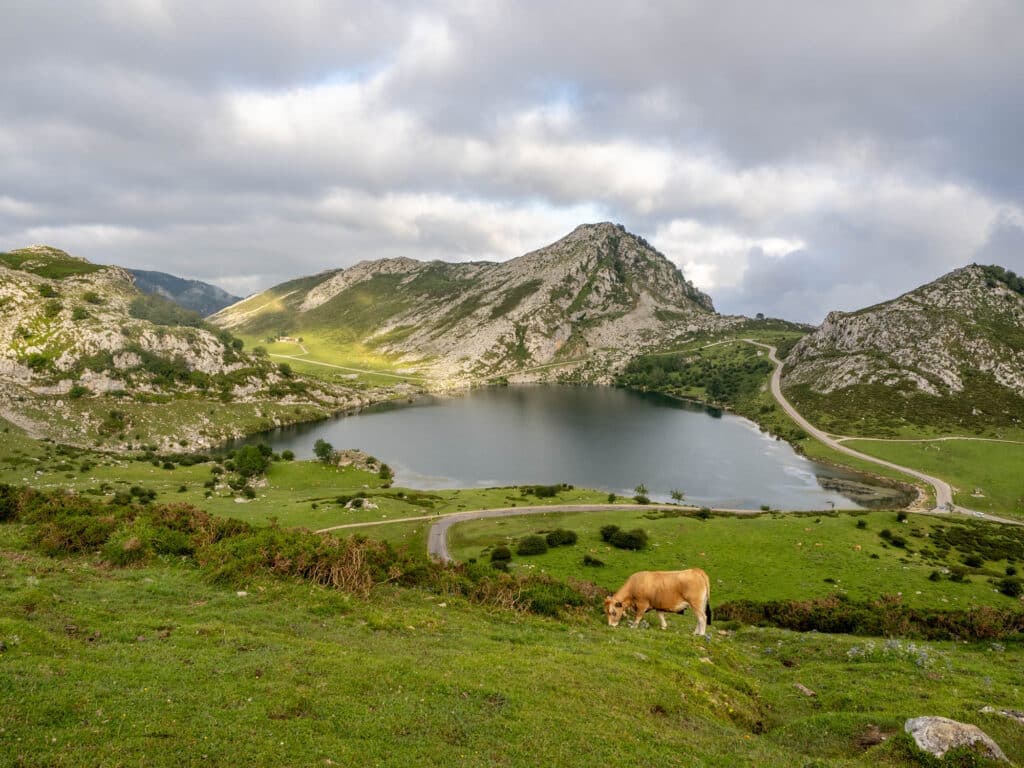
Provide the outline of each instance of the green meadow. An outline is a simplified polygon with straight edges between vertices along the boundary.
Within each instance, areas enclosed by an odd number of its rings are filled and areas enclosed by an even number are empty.
[[[466,602],[465,598],[423,589],[379,585],[365,599],[299,581],[257,576],[238,586],[214,585],[189,559],[165,556],[145,566],[115,569],[91,555],[50,559],[27,548],[25,526],[0,526],[0,749],[6,764],[27,766],[206,765],[391,765],[591,766],[596,763],[719,766],[928,766],[938,764],[917,756],[901,728],[909,716],[938,714],[980,724],[1015,761],[1024,756],[1024,729],[1006,718],[978,713],[983,706],[1010,707],[1020,702],[1023,649],[1017,642],[920,642],[799,633],[718,624],[707,641],[692,637],[686,621],[672,621],[669,630],[608,628],[596,606],[548,618]]]
[[[988,512],[1024,516],[1024,443],[990,442],[981,440],[903,441],[888,441],[858,439],[845,442],[848,446],[862,452],[943,477],[953,486],[955,503],[968,508]]]

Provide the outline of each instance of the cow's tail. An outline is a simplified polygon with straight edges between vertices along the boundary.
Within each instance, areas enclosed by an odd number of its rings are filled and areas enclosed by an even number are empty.
[[[712,612],[709,595],[706,600],[705,607],[705,612],[706,622],[709,626],[712,622]]]

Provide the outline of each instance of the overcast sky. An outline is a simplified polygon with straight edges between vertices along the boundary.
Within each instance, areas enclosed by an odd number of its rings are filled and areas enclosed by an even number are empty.
[[[529,2],[216,2],[0,0],[0,249],[45,242],[86,258],[207,280],[242,295],[300,275],[380,257],[505,260],[551,242],[581,223],[611,219],[653,242],[726,312],[771,315],[818,323],[830,309],[854,309],[895,295],[971,261],[995,262],[1024,273],[1024,7],[1018,0],[839,2]]]

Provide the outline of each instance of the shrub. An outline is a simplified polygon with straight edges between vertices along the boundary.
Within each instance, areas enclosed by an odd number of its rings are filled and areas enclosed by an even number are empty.
[[[241,477],[248,478],[263,473],[269,464],[269,459],[265,452],[258,446],[254,445],[245,445],[237,451],[233,459],[236,470]]]
[[[896,520],[901,523],[906,521],[908,518],[907,513],[901,511],[897,513]]]
[[[577,543],[577,535],[574,531],[566,529],[557,529],[548,533],[545,538],[546,542],[549,547],[567,546]]]
[[[856,524],[857,529],[862,529],[862,530],[867,528],[867,522],[863,519],[859,519]]]
[[[586,604],[585,598],[577,591],[567,584],[551,579],[536,577],[525,582],[521,592],[521,598],[525,604],[526,609],[533,613],[546,616],[557,616],[565,607],[578,607]]]
[[[929,574],[928,579],[931,581],[936,582],[940,581],[942,577],[940,571],[934,570]]]
[[[1017,575],[1018,569],[1014,566],[1010,565],[1005,568],[1005,574],[1008,576],[1013,576]]]
[[[51,299],[44,303],[44,316],[48,318],[53,318],[60,314],[62,309],[62,305],[60,301],[56,299]]]
[[[512,559],[512,553],[508,546],[504,545],[500,545],[491,550],[490,556],[490,562],[508,561]]]
[[[1024,592],[1024,587],[1022,587],[1022,581],[1020,578],[1008,577],[1000,580],[997,584],[997,588],[1000,593],[1012,598],[1019,598]]]
[[[532,535],[524,537],[518,544],[516,551],[520,556],[542,554],[547,552],[548,546],[544,538],[538,535]]]
[[[80,321],[88,319],[89,315],[88,311],[83,307],[75,306],[72,311],[71,319],[75,321]]]
[[[643,530],[638,528],[627,531],[619,530],[614,533],[609,540],[612,545],[621,549],[634,550],[634,551],[643,549],[646,545],[648,540],[647,535]]]
[[[712,516],[712,512],[710,508],[706,507],[702,507],[696,514],[697,517],[702,520],[709,520]]]
[[[613,524],[600,527],[600,537],[602,541],[609,542],[614,534],[620,531],[620,527]]]
[[[335,452],[333,446],[328,442],[321,438],[314,443],[314,454],[322,463],[330,463],[333,458]]]
[[[599,559],[588,554],[585,554],[582,559],[582,565],[589,567],[602,567],[606,564]]]
[[[144,562],[152,557],[155,553],[153,542],[154,536],[154,530],[149,521],[139,518],[122,525],[112,533],[103,547],[102,554],[105,561],[117,566],[126,566]]]
[[[0,522],[12,521],[18,518],[18,493],[16,488],[8,484],[0,484]]]
[[[83,293],[82,298],[88,303],[95,305],[100,305],[104,303],[103,299],[96,291],[88,290]]]
[[[70,399],[79,399],[86,395],[91,391],[86,387],[79,384],[75,384],[69,389],[68,395]]]
[[[607,502],[610,504],[615,502],[617,498],[617,496],[614,492],[610,492],[607,498]]]
[[[295,456],[294,452],[286,448],[281,454],[281,459],[285,461],[290,461],[294,460]]]
[[[47,284],[41,284],[38,289],[40,296],[47,298],[54,298],[59,295],[55,289],[51,286]]]
[[[633,497],[634,502],[638,504],[645,505],[650,503],[650,499],[646,495],[638,494]]]
[[[32,533],[32,541],[43,553],[53,556],[64,554],[86,553],[94,551],[103,545],[119,523],[114,516],[102,517],[91,515],[75,515],[52,520],[39,524]]]
[[[981,568],[984,562],[982,558],[977,555],[971,554],[963,557],[963,562],[967,567],[974,568]]]

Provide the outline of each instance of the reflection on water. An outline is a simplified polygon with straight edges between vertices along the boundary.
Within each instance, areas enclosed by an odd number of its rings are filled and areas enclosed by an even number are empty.
[[[789,445],[760,432],[750,420],[663,397],[601,387],[567,387],[534,385],[477,390],[451,398],[426,397],[411,404],[377,406],[355,415],[277,430],[252,439],[269,442],[277,452],[289,448],[300,458],[311,458],[313,442],[322,437],[337,448],[359,448],[387,462],[396,472],[396,484],[422,489],[563,482],[631,495],[636,484],[646,484],[653,500],[668,500],[671,489],[683,489],[690,504],[754,509],[763,504],[786,509],[822,509],[858,506],[843,494],[822,488],[819,477],[855,480],[859,477],[797,456]]]

